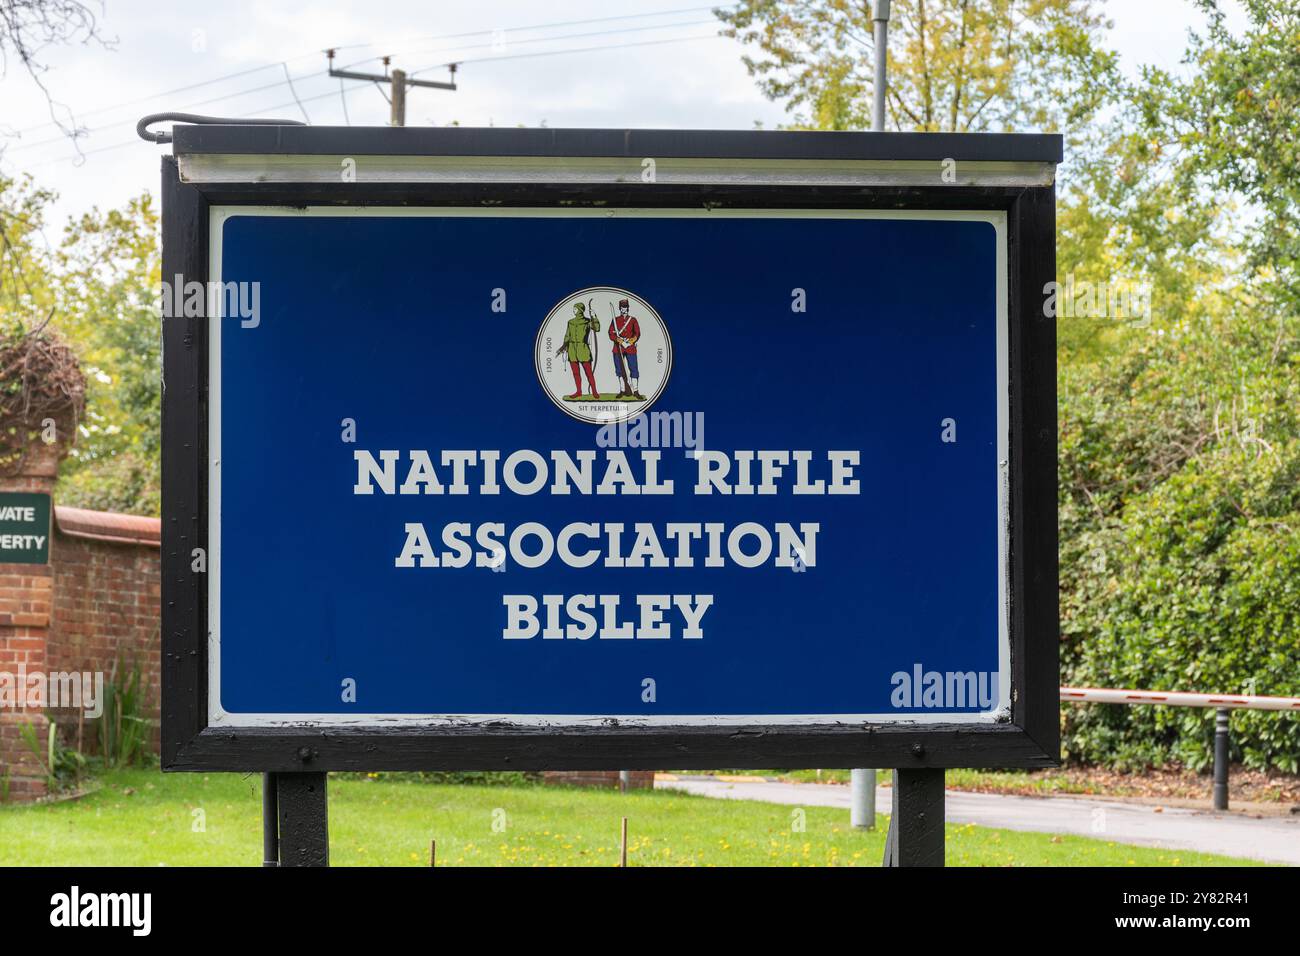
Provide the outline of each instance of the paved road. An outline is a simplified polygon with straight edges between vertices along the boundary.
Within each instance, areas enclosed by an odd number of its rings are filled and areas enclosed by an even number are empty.
[[[1005,829],[1081,835],[1125,843],[1206,852],[1300,866],[1300,818],[1258,818],[1168,807],[1157,813],[1152,806],[1099,799],[1068,797],[1033,797],[948,791],[946,799],[946,818],[949,823],[968,823]],[[849,807],[849,787],[845,786],[767,782],[729,782],[707,777],[682,777],[676,780],[657,779],[655,787],[681,790],[715,798],[752,800],[793,805]],[[890,789],[877,788],[877,809],[887,813],[890,806]]]

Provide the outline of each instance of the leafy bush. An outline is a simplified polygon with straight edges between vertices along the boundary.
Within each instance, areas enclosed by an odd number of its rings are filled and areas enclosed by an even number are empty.
[[[1291,696],[1300,694],[1300,323],[1292,315],[1268,319],[1252,312],[1249,322],[1197,321],[1150,335],[1115,363],[1064,370],[1061,397],[1060,497],[1063,681],[1074,685]],[[1064,748],[1070,760],[1133,767],[1178,762],[1198,769],[1211,761],[1215,713],[1209,710],[1143,706],[1071,705],[1063,714]],[[1300,771],[1300,721],[1294,713],[1239,711],[1233,714],[1233,746],[1248,767]]]
[[[75,748],[64,745],[58,734],[57,724],[50,720],[43,742],[32,724],[23,724],[18,730],[25,745],[38,760],[46,777],[47,791],[52,794],[75,787],[81,780],[87,764],[86,757]],[[6,778],[5,797],[7,799],[8,782]]]
[[[152,723],[143,716],[142,674],[138,664],[133,662],[129,668],[117,661],[104,690],[103,710],[98,722],[98,739],[102,761],[106,768],[118,768],[143,763],[146,759]]]

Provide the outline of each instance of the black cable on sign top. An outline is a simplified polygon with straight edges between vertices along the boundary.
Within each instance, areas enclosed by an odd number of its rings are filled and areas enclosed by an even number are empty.
[[[304,126],[309,124],[296,120],[253,118],[226,118],[179,112],[164,112],[146,115],[139,120],[136,127],[137,133],[144,140],[160,144],[172,143],[172,132],[152,132],[147,128],[154,123],[168,121],[188,123],[199,125],[255,125]]]

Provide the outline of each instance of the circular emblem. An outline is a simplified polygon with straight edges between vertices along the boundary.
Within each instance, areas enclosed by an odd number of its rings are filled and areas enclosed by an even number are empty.
[[[657,312],[646,300],[629,291],[613,287],[598,286],[581,289],[558,301],[542,322],[535,344],[535,362],[538,378],[549,400],[571,417],[596,425],[626,420],[648,409],[662,395],[672,368],[672,345],[666,326]]]

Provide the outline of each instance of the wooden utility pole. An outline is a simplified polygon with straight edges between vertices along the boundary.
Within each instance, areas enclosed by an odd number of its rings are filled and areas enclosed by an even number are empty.
[[[403,128],[406,124],[406,91],[407,75],[405,71],[400,69],[391,70],[390,125]]]
[[[347,79],[367,80],[376,83],[387,83],[390,87],[390,125],[400,127],[406,125],[406,90],[411,87],[420,87],[456,91],[455,77],[457,66],[454,62],[447,65],[452,80],[448,82],[414,79],[410,78],[405,70],[397,69],[388,70],[392,58],[386,56],[381,59],[385,70],[383,75],[360,73],[348,70],[336,70],[333,65],[336,50],[331,49],[326,51],[329,76]]]

